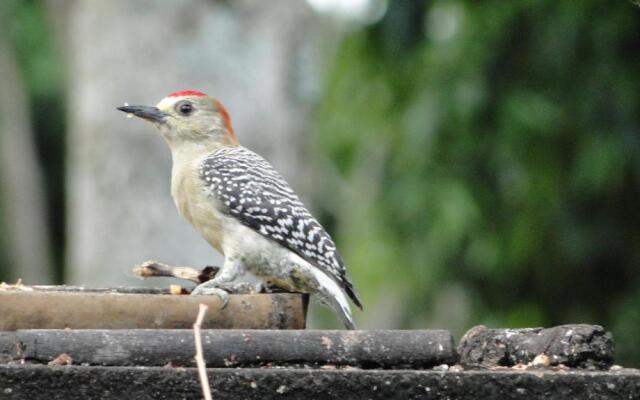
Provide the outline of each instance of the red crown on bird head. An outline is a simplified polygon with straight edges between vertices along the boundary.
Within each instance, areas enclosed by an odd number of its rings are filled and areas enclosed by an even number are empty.
[[[166,97],[173,97],[192,96],[197,96],[195,97],[202,96],[207,96],[207,94],[198,91],[192,90],[181,90],[183,91],[179,91],[171,93]]]

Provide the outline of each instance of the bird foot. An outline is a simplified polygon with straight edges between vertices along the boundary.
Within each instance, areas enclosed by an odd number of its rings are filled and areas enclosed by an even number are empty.
[[[222,303],[221,310],[227,306],[229,299],[229,294],[253,294],[262,292],[262,284],[254,284],[246,282],[232,283],[223,283],[212,280],[203,283],[195,287],[191,293],[191,295],[216,295],[221,299]]]
[[[219,287],[215,287],[206,284],[213,282],[209,281],[199,285],[195,287],[191,293],[192,296],[201,295],[214,295],[219,297],[222,302],[220,309],[224,309],[227,305],[229,300],[229,293],[225,290]]]

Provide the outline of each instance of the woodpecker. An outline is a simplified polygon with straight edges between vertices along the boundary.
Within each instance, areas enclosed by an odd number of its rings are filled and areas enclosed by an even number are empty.
[[[362,305],[347,276],[345,266],[330,235],[305,207],[283,177],[261,156],[239,144],[231,124],[229,114],[220,102],[204,93],[191,90],[170,93],[154,107],[146,106],[126,105],[117,109],[151,122],[159,131],[171,150],[172,160],[171,195],[180,214],[191,223],[210,245],[225,257],[224,263],[215,278],[199,285],[192,291],[193,295],[218,295],[226,305],[229,293],[235,293],[250,289],[259,293],[264,288],[275,287],[294,292],[309,293],[316,296],[335,311],[348,329],[355,329],[348,298],[362,310]]]

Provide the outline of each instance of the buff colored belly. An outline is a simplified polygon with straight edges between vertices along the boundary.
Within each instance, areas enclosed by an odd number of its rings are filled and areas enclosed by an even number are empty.
[[[197,165],[174,165],[171,190],[173,199],[178,211],[186,220],[190,222],[206,241],[219,252],[224,255],[223,246],[223,217],[217,208],[214,198],[210,197],[205,194],[205,187],[198,173]]]

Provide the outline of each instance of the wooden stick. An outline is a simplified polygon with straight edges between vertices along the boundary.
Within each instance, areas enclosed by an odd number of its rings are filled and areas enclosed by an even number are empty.
[[[80,294],[87,293],[122,294],[153,294],[157,295],[164,294],[170,294],[169,289],[165,288],[139,287],[118,286],[106,287],[90,287],[66,285],[36,285],[32,286],[22,286],[26,289],[36,292],[67,293],[76,293]]]
[[[204,360],[200,330],[202,322],[208,308],[208,306],[204,304],[199,304],[199,312],[196,321],[193,326],[195,342],[196,352],[195,358],[196,360],[198,372],[205,400],[212,400],[206,368],[206,364]]]
[[[35,329],[187,329],[187,344],[191,346],[192,340],[190,331],[197,316],[199,302],[210,306],[210,310],[203,322],[203,329],[221,328],[268,329],[303,329],[305,325],[306,299],[305,295],[284,293],[278,294],[230,295],[227,307],[221,310],[222,301],[216,296],[202,296],[147,294],[143,291],[123,291],[119,289],[114,292],[95,292],[22,291],[0,291],[0,330]]]
[[[444,364],[454,364],[457,360],[450,333],[442,330],[381,330],[375,331],[317,330],[222,329],[216,330],[202,329],[200,333],[203,342],[208,344],[203,350],[203,356],[208,368],[229,368],[273,365],[292,366],[302,364],[313,366],[329,365],[368,368],[428,368]],[[184,329],[80,330],[52,330],[35,329],[0,332],[0,356],[16,360],[26,358],[33,362],[47,363],[63,351],[73,357],[75,364],[84,364],[114,366],[162,366],[170,363],[177,366],[194,366],[193,347],[193,332]],[[204,323],[215,314],[215,305],[211,304]],[[22,346],[23,351],[19,351],[17,345]],[[194,312],[192,322],[196,317]]]

